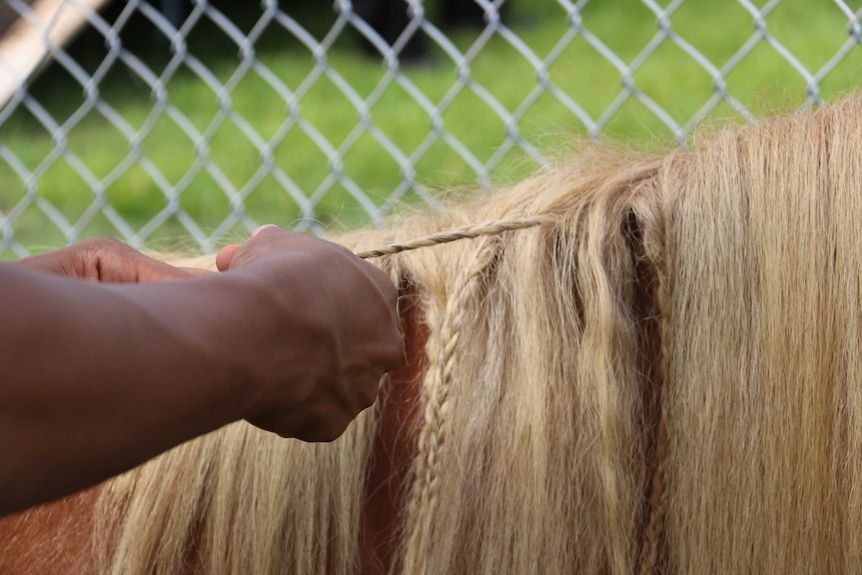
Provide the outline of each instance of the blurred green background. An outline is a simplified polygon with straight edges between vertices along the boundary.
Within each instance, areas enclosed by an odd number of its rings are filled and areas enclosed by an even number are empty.
[[[218,94],[185,63],[166,75],[162,100],[127,64],[116,60],[98,84],[98,97],[123,119],[131,134],[124,134],[97,108],[79,117],[86,98],[81,86],[61,65],[51,64],[29,88],[29,95],[63,128],[61,139],[21,103],[0,113],[0,256],[11,260],[23,246],[34,253],[92,235],[123,235],[100,210],[87,211],[97,197],[92,187],[103,188],[103,198],[140,236],[126,239],[159,249],[214,247],[247,235],[251,220],[331,233],[375,222],[354,192],[359,189],[383,209],[424,201],[415,191],[475,184],[482,175],[486,183],[500,184],[523,177],[539,165],[522,147],[504,144],[512,132],[551,157],[573,139],[589,135],[588,127],[551,93],[543,92],[511,127],[469,86],[447,100],[459,73],[450,57],[433,43],[428,60],[398,69],[438,111],[430,113],[397,81],[390,82],[366,113],[375,130],[403,152],[416,185],[401,196],[392,196],[402,182],[404,167],[368,130],[356,130],[361,114],[337,84],[343,77],[361,101],[370,97],[388,74],[383,61],[358,51],[359,33],[347,25],[324,57],[337,76],[322,73],[309,85],[309,74],[315,75],[315,55],[280,25],[272,21],[254,43],[255,57],[288,91],[274,89],[255,68],[236,73],[243,60],[238,45],[207,17],[200,19],[187,36],[188,51],[230,90]],[[559,41],[573,29],[566,12],[556,0],[512,0],[504,23],[540,60],[561,49],[547,71],[548,80],[596,121],[623,90],[622,74],[579,33],[562,49]],[[814,74],[850,40],[848,16],[831,0],[783,0],[766,17],[767,32]],[[633,75],[634,86],[662,108],[683,127],[713,95],[714,77],[679,46],[666,38]],[[807,80],[771,45],[761,40],[726,77],[726,90],[756,116],[796,110],[807,101]],[[686,0],[671,14],[670,28],[720,69],[755,35],[755,18],[735,0]],[[510,112],[517,110],[536,88],[537,70],[507,38],[494,33],[469,62],[470,78]],[[580,12],[581,24],[629,65],[659,32],[656,15],[639,0],[593,0]],[[657,149],[677,143],[675,133],[642,102],[631,96],[601,129],[601,138],[626,141],[636,148]],[[159,77],[170,64],[173,53],[148,25],[129,23],[140,32],[123,40],[124,46]],[[828,102],[853,91],[862,81],[862,46],[857,45],[819,84],[819,97]],[[282,8],[320,42],[330,32],[337,18],[328,2],[283,3]],[[68,52],[90,75],[100,69],[106,54],[104,38],[90,30],[68,48]],[[259,6],[235,2],[213,5],[247,34],[262,15]],[[476,48],[481,29],[442,29],[462,54]],[[704,118],[710,124],[745,121],[732,106],[722,102]],[[334,173],[331,158],[300,126],[309,125],[342,155]],[[195,245],[180,219],[192,220],[213,242]],[[494,160],[483,175],[458,153],[461,144],[482,164]],[[427,144],[435,113],[448,136]],[[49,202],[56,223],[31,201],[37,198]],[[161,188],[177,188],[179,202],[171,206]],[[259,136],[258,146],[245,133],[251,129]],[[300,207],[301,194],[317,202]],[[859,20],[859,0],[849,6]]]

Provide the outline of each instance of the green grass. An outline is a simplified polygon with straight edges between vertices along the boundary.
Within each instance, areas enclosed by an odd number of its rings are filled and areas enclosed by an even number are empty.
[[[276,177],[262,168],[262,155],[229,117],[220,122],[218,96],[184,65],[167,82],[167,102],[210,138],[202,151],[167,113],[154,113],[150,87],[118,61],[100,85],[100,95],[140,137],[140,152],[169,186],[183,183],[178,205],[208,233],[218,228],[233,208],[219,184],[220,179],[245,196],[243,212],[254,220],[290,226],[306,215]],[[231,107],[271,146],[271,161],[306,196],[323,194],[312,215],[325,229],[336,230],[368,224],[368,215],[343,182],[352,182],[381,205],[401,183],[401,167],[369,132],[363,132],[341,162],[345,180],[329,184],[333,170],[326,155],[303,130],[294,124],[279,141],[271,141],[286,121],[289,108],[338,150],[355,129],[360,113],[326,74],[291,105],[252,69],[238,81],[229,95]],[[50,133],[21,106],[0,127],[0,141],[35,177],[20,176],[0,155],[0,212],[7,215],[30,191],[49,201],[68,222],[77,222],[94,198],[91,187],[62,156],[50,163],[55,144]],[[135,158],[130,141],[95,109],[67,132],[65,147],[104,185],[107,201],[137,230],[168,205],[158,183],[137,160],[122,172],[116,167]],[[847,19],[830,0],[784,0],[767,18],[767,30],[810,70],[819,70],[847,40]],[[667,39],[633,76],[635,86],[684,126],[712,95],[712,77],[677,45]],[[756,115],[796,110],[805,100],[806,80],[770,46],[761,42],[727,77],[727,89]],[[734,1],[688,0],[672,15],[671,29],[721,68],[754,33],[752,16]],[[549,80],[597,120],[623,88],[620,73],[579,34],[549,67]],[[638,0],[609,0],[587,3],[582,24],[625,62],[631,63],[657,32],[656,17]],[[503,37],[495,34],[470,64],[470,76],[509,110],[516,110],[535,89],[536,69]],[[444,128],[485,164],[506,144],[506,126],[486,103],[467,87],[439,114]],[[431,116],[400,86],[393,81],[368,112],[376,128],[409,158],[431,134]],[[588,134],[585,126],[561,102],[544,92],[517,122],[519,136],[552,155],[570,139]],[[564,12],[554,0],[514,1],[510,27],[539,58],[545,59],[568,29]],[[298,90],[314,66],[313,54],[281,28],[271,27],[255,45],[257,58],[291,91]],[[604,137],[622,139],[641,149],[673,145],[672,132],[642,103],[631,97],[603,128]],[[433,188],[475,183],[478,174],[447,142],[438,138],[414,164],[417,182]],[[342,34],[326,61],[365,100],[387,75],[382,63],[358,54],[354,32]],[[59,124],[65,122],[84,101],[80,86],[54,64],[32,85],[31,92]],[[240,62],[237,47],[213,26],[202,23],[189,37],[189,49],[223,83],[231,78]],[[440,105],[457,79],[454,63],[440,50],[434,51],[435,65],[403,68],[404,75],[436,106]],[[67,238],[32,205],[11,226],[18,242],[36,251],[66,244]],[[857,47],[820,85],[820,96],[828,102],[862,84],[862,47]],[[489,172],[494,184],[518,179],[536,167],[523,150],[514,146]],[[171,56],[167,46],[154,44],[150,36],[128,41],[131,50],[147,47],[139,56],[159,75]],[[333,22],[327,2],[321,11],[310,10],[294,15],[320,40]],[[84,38],[69,50],[92,73],[105,55],[99,43]],[[146,240],[150,244],[163,247],[182,242],[188,235],[173,217]],[[79,237],[120,233],[100,214],[80,229]],[[705,120],[714,124],[743,121],[737,112],[723,102]],[[476,41],[478,31],[461,30],[449,35],[463,53]],[[260,14],[248,9],[231,15],[246,32]],[[233,225],[219,243],[246,233],[243,225]],[[411,190],[400,202],[414,203],[418,197]],[[9,259],[12,251],[0,244],[0,258]],[[200,156],[209,164],[195,164]]]

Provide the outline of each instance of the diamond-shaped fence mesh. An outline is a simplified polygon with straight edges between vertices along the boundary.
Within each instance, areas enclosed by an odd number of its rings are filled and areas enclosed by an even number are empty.
[[[547,164],[567,142],[582,136],[623,138],[645,143],[686,144],[696,124],[751,120],[762,112],[787,111],[841,97],[862,83],[862,12],[859,0],[579,0],[353,0],[242,3],[235,1],[0,0],[0,258],[8,259],[97,235],[114,235],[137,246],[188,247],[210,251],[242,236],[267,221],[322,235],[336,229],[377,223],[400,204],[435,203],[433,189],[444,186],[504,182]]]

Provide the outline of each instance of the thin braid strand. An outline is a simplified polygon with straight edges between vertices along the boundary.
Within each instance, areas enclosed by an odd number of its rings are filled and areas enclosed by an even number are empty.
[[[488,221],[473,225],[466,226],[452,231],[438,233],[406,242],[393,244],[376,249],[355,253],[359,258],[366,259],[391,255],[406,251],[443,244],[465,239],[472,239],[484,236],[494,236],[505,232],[530,228],[552,222],[552,218],[545,216],[528,216]]]
[[[438,361],[431,368],[424,387],[425,403],[424,424],[417,442],[418,449],[413,464],[414,483],[408,507],[408,543],[404,560],[403,573],[422,574],[427,572],[426,559],[433,544],[431,528],[437,505],[438,469],[440,462],[440,450],[446,442],[449,429],[448,413],[453,370],[457,360],[458,342],[468,300],[480,283],[496,242],[490,241],[479,248],[473,256],[468,269],[461,275],[446,303],[438,332],[432,335],[428,343]]]
[[[665,423],[663,417],[659,422],[658,436],[656,448],[656,467],[652,482],[651,495],[649,503],[650,511],[649,521],[645,530],[639,570],[640,575],[650,575],[658,573],[661,539],[664,528],[666,511],[665,507],[666,493],[666,469],[668,454],[668,446],[669,440]]]
[[[670,340],[671,330],[669,280],[665,262],[659,262],[657,266],[658,274],[658,297],[659,313],[661,318],[660,331],[661,360],[659,366],[657,430],[655,453],[655,465],[648,504],[649,508],[649,517],[644,533],[639,561],[639,575],[655,575],[661,572],[661,547],[665,529],[667,494],[667,470],[670,447],[670,440],[666,420],[668,408],[668,391],[667,386],[670,368],[668,364],[671,353],[672,344]]]

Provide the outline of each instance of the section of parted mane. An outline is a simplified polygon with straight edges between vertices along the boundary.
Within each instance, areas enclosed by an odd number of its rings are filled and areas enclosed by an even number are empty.
[[[361,492],[370,432],[361,427],[369,418],[364,419],[346,439],[341,448],[329,449],[324,446],[281,442],[248,425],[238,424],[187,444],[116,481],[103,497],[102,518],[123,509],[119,531],[96,540],[109,545],[107,562],[112,566],[108,573],[203,573],[207,574],[349,572],[352,565]]]
[[[404,549],[399,564],[402,573],[632,573],[637,563],[650,473],[647,454],[651,447],[652,410],[644,412],[645,397],[654,394],[649,379],[657,353],[647,354],[641,340],[643,323],[655,323],[654,271],[643,248],[643,226],[659,227],[658,204],[652,178],[659,163],[651,160],[632,163],[594,152],[582,165],[537,177],[486,199],[481,213],[469,213],[464,219],[503,219],[522,213],[551,215],[553,222],[536,228],[411,252],[397,259],[425,294],[424,312],[429,326],[428,363],[423,390],[424,422],[419,434],[413,481],[406,507]],[[449,226],[466,223],[456,218]]]
[[[649,380],[655,356],[644,353],[642,323],[655,321],[652,272],[644,272],[643,225],[658,226],[658,195],[651,181],[659,163],[652,159],[635,163],[592,148],[578,164],[536,177],[442,217],[412,220],[402,227],[345,238],[353,248],[376,247],[474,223],[528,215],[549,217],[533,228],[412,251],[378,260],[397,282],[410,284],[427,333],[426,357],[406,359],[428,365],[419,395],[422,405],[414,426],[404,431],[414,436],[415,460],[400,463],[412,469],[401,511],[400,550],[387,560],[405,573],[598,572],[631,573],[638,560],[650,473],[652,413],[644,413],[644,396],[654,393]],[[358,556],[357,541],[377,412],[365,413],[338,442],[323,446],[282,440],[239,424],[182,447],[114,482],[103,509],[119,506],[126,510],[108,554],[115,573],[192,573],[195,564],[205,573],[350,573]]]
[[[667,491],[668,573],[862,573],[862,293],[862,104],[858,100],[720,135],[693,154],[675,153],[660,174],[666,206],[668,275],[672,279],[671,342],[664,417],[670,436]]]
[[[676,150],[660,160],[588,149],[572,163],[433,218],[418,217],[391,229],[352,235],[342,241],[361,252],[485,222],[538,222],[500,233],[483,224],[479,236],[375,259],[410,294],[413,326],[420,323],[425,353],[407,356],[409,377],[384,382],[384,394],[412,404],[398,411],[390,401],[361,416],[340,440],[328,445],[307,445],[274,437],[240,423],[179,448],[116,481],[105,496],[101,521],[110,534],[105,560],[115,573],[351,573],[357,571],[416,573],[542,573],[861,572],[862,551],[862,390],[862,257],[862,102],[846,102],[822,110],[720,133],[690,151]],[[389,509],[375,513],[380,488],[399,490],[394,528]],[[373,562],[361,545],[375,545]],[[385,484],[387,464],[394,482]]]

